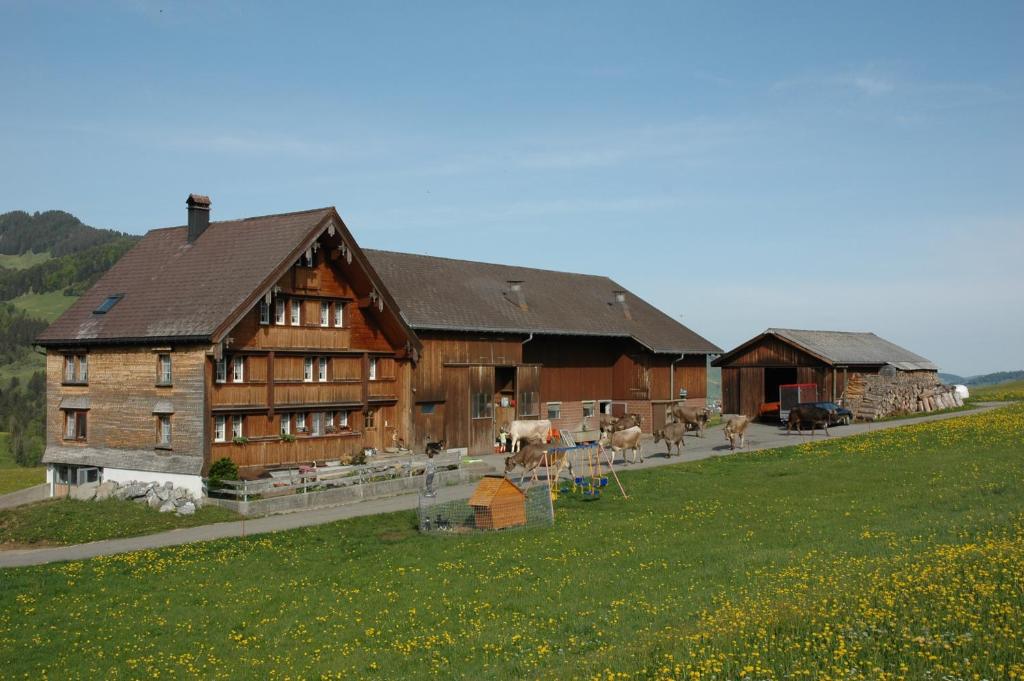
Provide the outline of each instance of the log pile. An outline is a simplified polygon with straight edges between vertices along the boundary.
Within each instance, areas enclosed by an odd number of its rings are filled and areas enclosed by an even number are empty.
[[[856,420],[870,421],[891,416],[913,413],[925,413],[962,406],[963,402],[952,386],[943,385],[934,373],[928,372],[899,372],[893,374],[852,374],[842,396],[843,405],[852,411]]]

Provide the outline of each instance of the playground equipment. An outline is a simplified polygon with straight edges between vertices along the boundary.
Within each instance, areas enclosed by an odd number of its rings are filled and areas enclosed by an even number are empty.
[[[550,448],[545,456],[545,467],[549,472],[547,480],[552,501],[556,501],[560,494],[574,493],[586,500],[598,500],[603,490],[609,483],[609,473],[615,481],[623,497],[629,499],[614,469],[611,458],[600,442],[577,445],[570,432],[562,430],[559,435],[563,446]],[[572,479],[568,484],[556,475],[551,475],[549,463],[565,455],[569,463]]]

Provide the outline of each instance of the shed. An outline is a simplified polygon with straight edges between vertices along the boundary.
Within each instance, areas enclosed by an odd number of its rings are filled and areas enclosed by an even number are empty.
[[[816,384],[818,400],[839,400],[854,375],[872,375],[882,373],[916,374],[928,382],[937,383],[937,366],[928,360],[873,333],[770,328],[713,361],[711,365],[722,368],[723,411],[757,417],[763,404],[779,401],[779,386],[791,384]]]
[[[526,525],[526,495],[520,488],[503,476],[493,475],[482,478],[468,503],[474,510],[476,528],[481,529],[498,529]]]

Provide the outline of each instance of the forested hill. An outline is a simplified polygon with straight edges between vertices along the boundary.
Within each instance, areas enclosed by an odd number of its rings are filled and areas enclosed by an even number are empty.
[[[112,230],[91,228],[71,214],[61,211],[36,212],[13,211],[0,215],[0,432],[9,432],[11,437],[0,441],[0,448],[10,446],[10,452],[0,451],[0,462],[11,458],[24,465],[32,465],[38,462],[43,450],[44,400],[43,356],[33,349],[33,339],[106,272],[140,238]]]

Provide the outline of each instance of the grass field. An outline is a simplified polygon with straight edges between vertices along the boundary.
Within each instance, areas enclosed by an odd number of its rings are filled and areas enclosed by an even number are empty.
[[[971,401],[1019,401],[1024,400],[1024,381],[1017,380],[999,384],[978,387],[970,386]]]
[[[766,452],[754,452],[621,475],[632,499],[613,495],[588,503],[563,496],[554,528],[470,536],[419,536],[411,512],[369,517],[283,533],[0,572],[0,666],[10,677],[49,678],[294,678],[869,679],[1024,679],[1024,403],[996,411]]]
[[[180,528],[225,521],[238,520],[240,516],[223,508],[212,506],[204,507],[191,516],[178,516],[172,513],[162,513],[137,503],[113,500],[94,502],[67,500],[55,500],[0,511],[0,545],[9,543],[24,544],[70,544],[91,542],[105,539],[136,536]]]
[[[78,299],[74,296],[67,296],[58,291],[42,293],[27,293],[9,300],[14,306],[25,311],[30,316],[50,322],[55,320]]]
[[[28,252],[24,254],[18,255],[0,254],[0,267],[17,270],[27,269],[41,263],[45,262],[51,258],[49,252],[37,253]]]
[[[0,433],[0,494],[4,494],[40,484],[45,481],[45,471],[44,467],[26,468],[18,466],[11,457],[9,446],[9,433]]]

